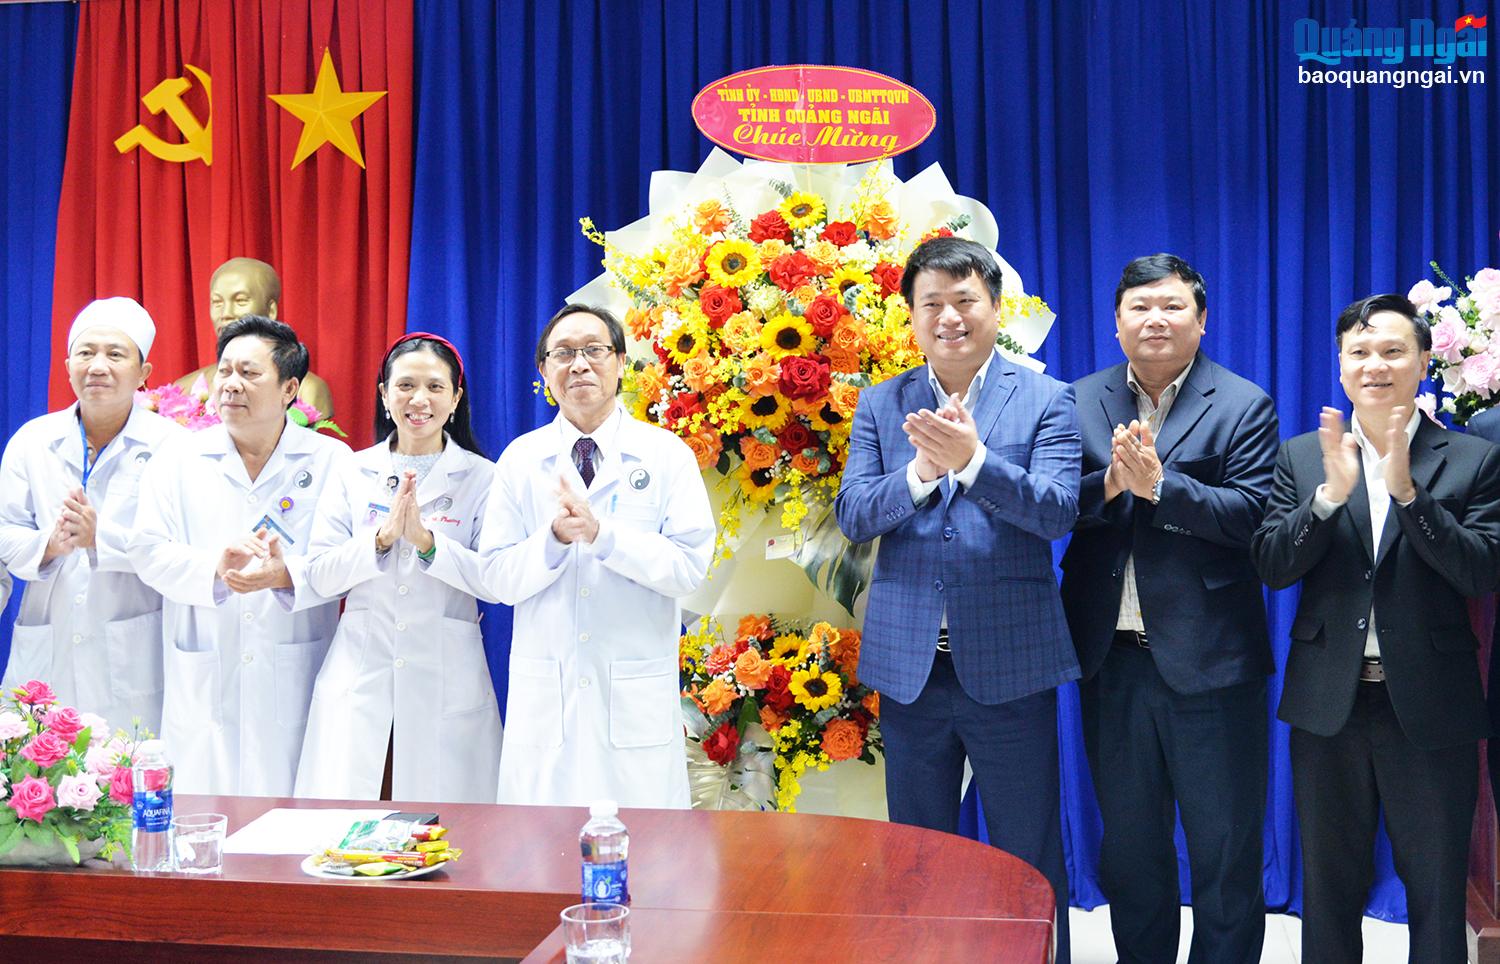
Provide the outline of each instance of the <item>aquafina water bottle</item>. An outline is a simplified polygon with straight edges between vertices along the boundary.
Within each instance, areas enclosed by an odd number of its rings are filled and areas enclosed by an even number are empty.
[[[132,866],[137,871],[167,872],[172,870],[169,835],[173,811],[173,771],[161,740],[145,740],[136,748],[132,770],[133,796],[133,815]]]
[[[590,808],[590,819],[583,827],[579,837],[582,857],[582,902],[629,903],[627,864],[629,840],[626,828],[618,818],[617,804],[611,799],[595,802]]]

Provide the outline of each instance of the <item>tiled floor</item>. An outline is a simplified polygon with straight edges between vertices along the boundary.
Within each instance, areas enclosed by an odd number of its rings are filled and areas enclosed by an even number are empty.
[[[1108,909],[1107,905],[1090,912],[1073,909],[1070,913],[1073,964],[1115,964]],[[1364,964],[1405,964],[1408,954],[1407,927],[1366,917],[1364,921]],[[1300,964],[1301,920],[1295,916],[1272,914],[1267,916],[1265,938],[1261,960],[1262,964]],[[1191,909],[1182,909],[1182,934],[1178,964],[1186,961],[1191,929]]]

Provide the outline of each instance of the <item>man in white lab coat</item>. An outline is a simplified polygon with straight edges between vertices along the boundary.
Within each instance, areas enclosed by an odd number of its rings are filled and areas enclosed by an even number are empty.
[[[222,422],[166,449],[147,466],[130,556],[144,580],[164,595],[165,687],[162,736],[177,767],[176,787],[183,792],[259,795],[291,795],[314,681],[337,624],[338,602],[315,594],[305,580],[306,550],[321,494],[352,454],[344,443],[292,424],[285,414],[308,367],[308,353],[289,326],[260,316],[248,316],[220,330],[214,396]]]
[[[626,807],[688,807],[689,801],[676,657],[682,618],[677,600],[697,588],[705,576],[715,537],[714,520],[695,458],[685,443],[674,434],[631,418],[615,399],[625,359],[625,335],[618,321],[603,309],[568,304],[544,327],[537,351],[537,365],[561,413],[552,423],[516,439],[500,457],[481,532],[480,547],[491,592],[515,608],[506,727],[499,782],[500,803],[577,806],[607,797]]]
[[[178,424],[134,405],[134,395],[152,371],[146,358],[155,337],[155,324],[145,309],[129,297],[94,300],[79,313],[69,330],[65,365],[77,403],[25,423],[8,443],[0,463],[0,560],[26,582],[1,689],[8,690],[35,678],[49,682],[63,703],[105,718],[112,727],[131,732],[134,720],[154,732],[159,728],[162,696],[161,596],[142,582],[126,556],[126,540],[135,518],[141,473],[158,447],[172,437],[187,434]]]

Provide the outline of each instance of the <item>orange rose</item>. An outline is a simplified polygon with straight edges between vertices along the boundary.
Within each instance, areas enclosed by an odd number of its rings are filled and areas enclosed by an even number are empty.
[[[836,346],[831,345],[824,348],[823,354],[829,361],[831,370],[840,373],[854,373],[860,371],[860,352],[851,352]]]
[[[878,720],[880,713],[880,702],[879,693],[872,691],[862,701],[862,705],[874,718]]]
[[[712,358],[706,355],[697,355],[688,359],[683,365],[683,377],[687,385],[695,391],[704,392],[715,383],[713,370],[715,362]]]
[[[718,432],[706,425],[697,432],[684,438],[685,442],[694,453],[700,471],[706,471],[716,465],[722,450],[722,440]]]
[[[817,476],[819,472],[819,460],[815,457],[809,457],[803,452],[799,452],[793,455],[791,463],[792,468],[808,476]]]
[[[741,455],[745,463],[751,470],[768,468],[774,464],[780,454],[777,446],[761,442],[752,435],[748,434],[741,437],[739,441],[739,447]]]
[[[835,328],[829,341],[830,345],[846,351],[857,353],[865,347],[866,340],[862,325],[847,316]]]
[[[668,294],[676,297],[686,288],[703,279],[704,275],[700,253],[690,248],[679,248],[674,250],[663,269],[663,285]]]
[[[826,240],[819,240],[803,249],[817,269],[819,274],[830,275],[837,269],[840,258],[838,246]]]
[[[829,397],[835,409],[846,418],[852,418],[858,401],[859,390],[853,386],[839,381],[834,381],[830,384]]]
[[[647,365],[636,373],[634,377],[636,391],[642,397],[653,403],[659,401],[663,392],[667,387],[667,376],[663,366],[659,364]]]
[[[729,710],[739,696],[737,690],[730,684],[719,678],[714,678],[699,694],[698,701],[706,713],[713,715],[721,714]]]
[[[701,202],[695,209],[693,215],[693,223],[701,233],[706,235],[724,231],[731,223],[730,213],[715,199],[711,199]]]
[[[860,225],[869,235],[872,240],[885,240],[895,236],[899,222],[892,206],[887,200],[881,199],[874,202],[866,208]]]
[[[745,354],[759,345],[761,325],[749,312],[741,312],[732,316],[721,331],[721,338],[725,347],[734,354]]]
[[[769,706],[762,706],[759,710],[760,721],[763,728],[772,733],[776,732],[787,720],[788,716]]]
[[[752,689],[761,689],[765,687],[774,664],[762,658],[759,652],[752,648],[739,655],[734,667],[735,677],[738,682]]]
[[[758,640],[769,638],[774,634],[770,618],[762,614],[751,614],[742,617],[737,626],[737,639],[754,639]]]
[[[624,324],[627,330],[634,339],[641,340],[648,340],[651,335],[653,320],[650,312],[632,306],[626,313],[624,320]]]
[[[818,293],[817,289],[811,285],[804,284],[795,288],[791,294],[801,306],[805,308],[817,297]]]
[[[865,737],[859,726],[851,720],[843,719],[833,719],[826,725],[822,740],[822,749],[832,761],[840,761],[858,757],[864,750]]]
[[[744,371],[746,380],[745,391],[752,396],[763,396],[772,394],[778,390],[780,374],[779,364],[766,353],[757,353],[750,357],[745,366]]]

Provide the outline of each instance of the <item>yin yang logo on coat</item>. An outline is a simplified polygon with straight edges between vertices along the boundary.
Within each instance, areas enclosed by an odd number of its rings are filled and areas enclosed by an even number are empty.
[[[309,487],[313,480],[312,474],[306,470],[301,470],[294,478],[294,483],[297,487],[305,489]]]
[[[453,507],[453,499],[447,496],[443,496],[436,502],[436,510],[440,512],[445,512]]]
[[[142,465],[150,460],[153,454],[148,450],[139,451],[135,456],[135,462]]]
[[[643,490],[649,486],[651,479],[649,472],[643,468],[637,468],[630,473],[628,477],[628,483],[634,490]]]

